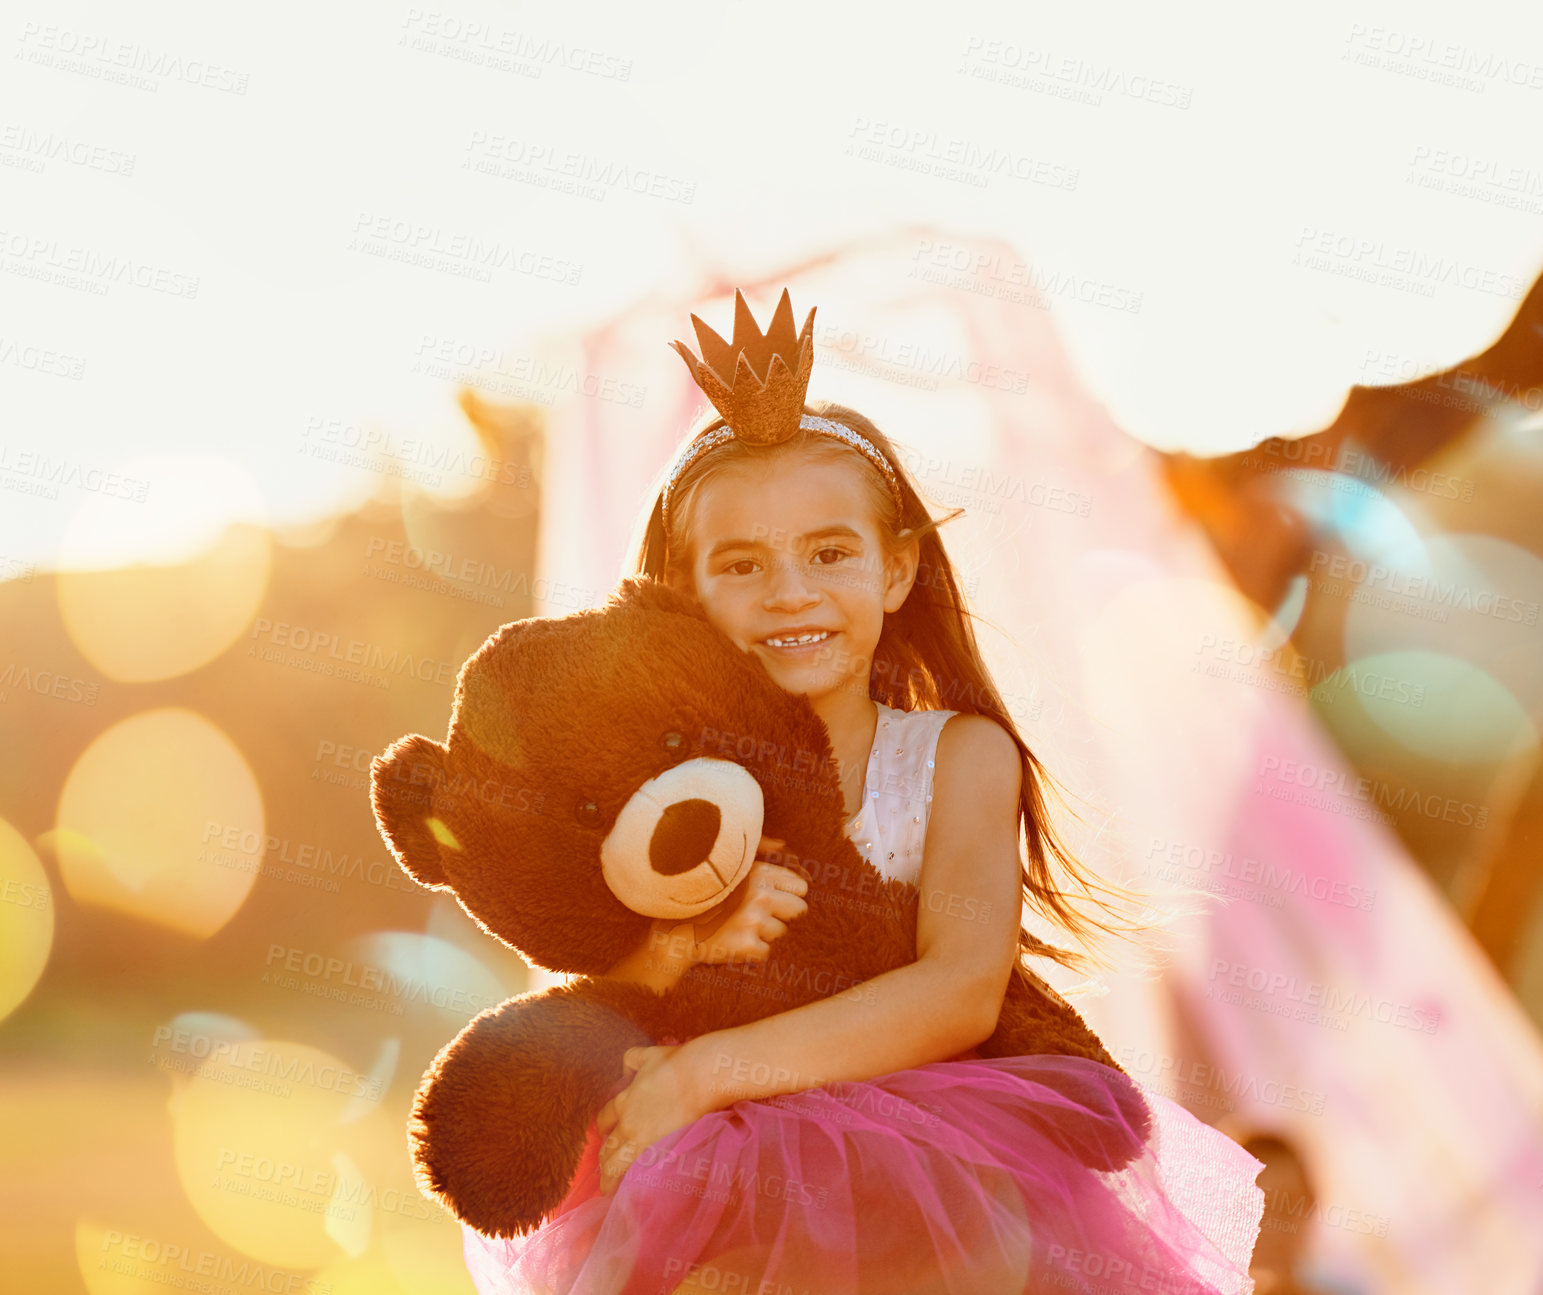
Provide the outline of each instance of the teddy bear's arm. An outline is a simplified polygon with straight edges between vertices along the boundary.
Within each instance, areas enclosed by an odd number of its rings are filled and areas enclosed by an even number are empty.
[[[476,1229],[490,1236],[520,1236],[537,1226],[567,1193],[582,1151],[588,1126],[623,1077],[621,1057],[627,1047],[654,1044],[655,1037],[637,1021],[648,1019],[657,998],[643,987],[582,979],[568,985],[511,1000],[474,1018],[436,1057],[416,1095],[409,1131],[419,1186]]]

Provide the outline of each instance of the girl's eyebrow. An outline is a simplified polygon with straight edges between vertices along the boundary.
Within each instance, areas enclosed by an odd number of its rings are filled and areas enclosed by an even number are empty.
[[[795,536],[790,538],[810,541],[832,535],[839,535],[858,539],[862,538],[861,534],[850,526],[843,523],[832,523],[809,532],[801,536]],[[764,541],[755,539],[725,539],[713,545],[707,554],[708,560],[723,552],[736,549],[749,549],[761,546]]]

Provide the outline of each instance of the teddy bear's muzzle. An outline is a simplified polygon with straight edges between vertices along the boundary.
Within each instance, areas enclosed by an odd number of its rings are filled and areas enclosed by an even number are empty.
[[[651,917],[684,919],[705,911],[725,897],[749,873],[761,835],[764,807],[760,785],[742,766],[727,760],[699,757],[678,764],[640,786],[623,807],[601,847],[602,872],[607,884],[619,900],[634,911]]]

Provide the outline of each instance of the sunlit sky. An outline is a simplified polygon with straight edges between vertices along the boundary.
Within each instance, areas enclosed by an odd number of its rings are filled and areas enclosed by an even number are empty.
[[[1454,363],[1495,340],[1543,264],[1543,8],[1520,4],[1306,4],[1264,12],[1223,4],[905,7],[717,4],[528,7],[450,0],[444,5],[29,5],[9,10],[0,114],[0,572],[177,556],[235,517],[292,526],[354,503],[371,484],[346,465],[300,457],[305,435],[335,424],[473,449],[442,360],[483,351],[511,368],[644,296],[738,282],[824,248],[911,226],[1007,240],[1017,264],[959,267],[945,240],[918,258],[918,270],[1009,291],[1033,275],[1086,385],[1129,433],[1156,447],[1216,454],[1330,422],[1352,384],[1398,382]],[[151,482],[156,507],[108,501]],[[57,499],[27,492],[59,472]]]

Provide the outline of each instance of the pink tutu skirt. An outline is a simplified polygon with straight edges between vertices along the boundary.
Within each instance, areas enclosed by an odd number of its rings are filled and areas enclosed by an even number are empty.
[[[639,1154],[610,1196],[599,1194],[598,1131],[593,1127],[568,1196],[540,1228],[522,1238],[492,1239],[463,1224],[466,1265],[481,1295],[665,1295],[701,1291],[748,1295],[995,1295],[1154,1292],[1164,1295],[1249,1295],[1248,1266],[1262,1216],[1263,1192],[1253,1181],[1262,1164],[1230,1139],[1116,1070],[1078,1057],[1030,1056],[947,1061],[760,1101],[740,1101],[670,1134]],[[1128,1119],[1135,1102],[1144,1102],[1152,1118],[1144,1144]]]

